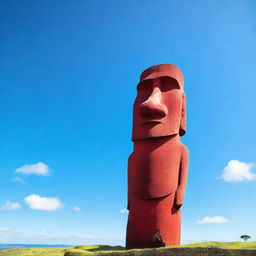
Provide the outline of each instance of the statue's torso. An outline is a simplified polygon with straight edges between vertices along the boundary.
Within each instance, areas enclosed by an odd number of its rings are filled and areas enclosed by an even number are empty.
[[[168,195],[176,191],[178,184],[179,177],[180,157],[181,153],[180,151],[181,145],[179,141],[171,139],[171,140],[157,147],[152,146],[151,149],[149,145],[145,145],[145,148],[141,147],[140,150],[135,151],[132,155],[131,168],[131,181],[132,186],[131,189],[132,194],[139,197],[143,199],[151,199],[163,197]]]

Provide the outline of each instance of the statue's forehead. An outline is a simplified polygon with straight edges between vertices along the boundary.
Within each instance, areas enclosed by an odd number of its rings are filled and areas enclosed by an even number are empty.
[[[178,83],[181,89],[183,89],[184,85],[184,81],[183,76],[181,71],[177,66],[170,64],[160,64],[158,65],[157,65],[150,67],[144,71],[142,73],[140,77],[140,83],[145,80],[154,79],[161,77],[170,77],[176,80]]]

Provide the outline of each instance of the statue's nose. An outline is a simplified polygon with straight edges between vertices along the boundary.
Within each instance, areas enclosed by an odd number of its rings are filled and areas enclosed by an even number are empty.
[[[140,105],[140,113],[143,118],[148,119],[158,119],[162,118],[166,116],[168,112],[167,107],[162,104],[161,102],[161,98],[162,98],[160,89],[157,87],[155,87],[152,92],[149,98]]]

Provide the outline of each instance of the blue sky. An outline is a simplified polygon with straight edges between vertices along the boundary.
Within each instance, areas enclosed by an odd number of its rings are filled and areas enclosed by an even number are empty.
[[[132,149],[131,135],[132,121],[132,106],[140,73],[149,66],[161,63],[171,63],[180,67],[184,74],[187,99],[187,134],[181,139],[190,150],[190,170],[185,202],[182,208],[183,215],[182,236],[183,243],[212,240],[226,241],[239,240],[240,235],[247,234],[256,239],[256,226],[255,222],[256,202],[255,170],[253,165],[256,161],[254,132],[256,127],[256,79],[255,75],[256,55],[256,2],[247,0],[192,1],[186,0],[161,1],[143,0],[139,1],[111,0],[50,1],[2,0],[0,4],[0,31],[1,35],[0,50],[0,119],[0,243],[47,243],[84,244],[95,243],[124,244],[127,215],[122,209],[126,208],[127,179],[127,159]]]

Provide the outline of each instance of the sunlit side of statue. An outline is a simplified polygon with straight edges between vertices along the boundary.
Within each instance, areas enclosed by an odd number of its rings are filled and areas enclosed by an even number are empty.
[[[141,74],[140,81],[137,87],[137,96],[134,103],[133,118],[133,126],[132,139],[134,143],[134,151],[130,156],[128,162],[128,206],[129,214],[127,227],[126,246],[127,249],[138,248],[148,248],[166,246],[180,245],[181,217],[180,208],[183,204],[188,172],[188,152],[185,146],[180,143],[180,137],[184,135],[186,130],[186,106],[183,76],[179,68],[170,64],[160,64],[147,69]]]

